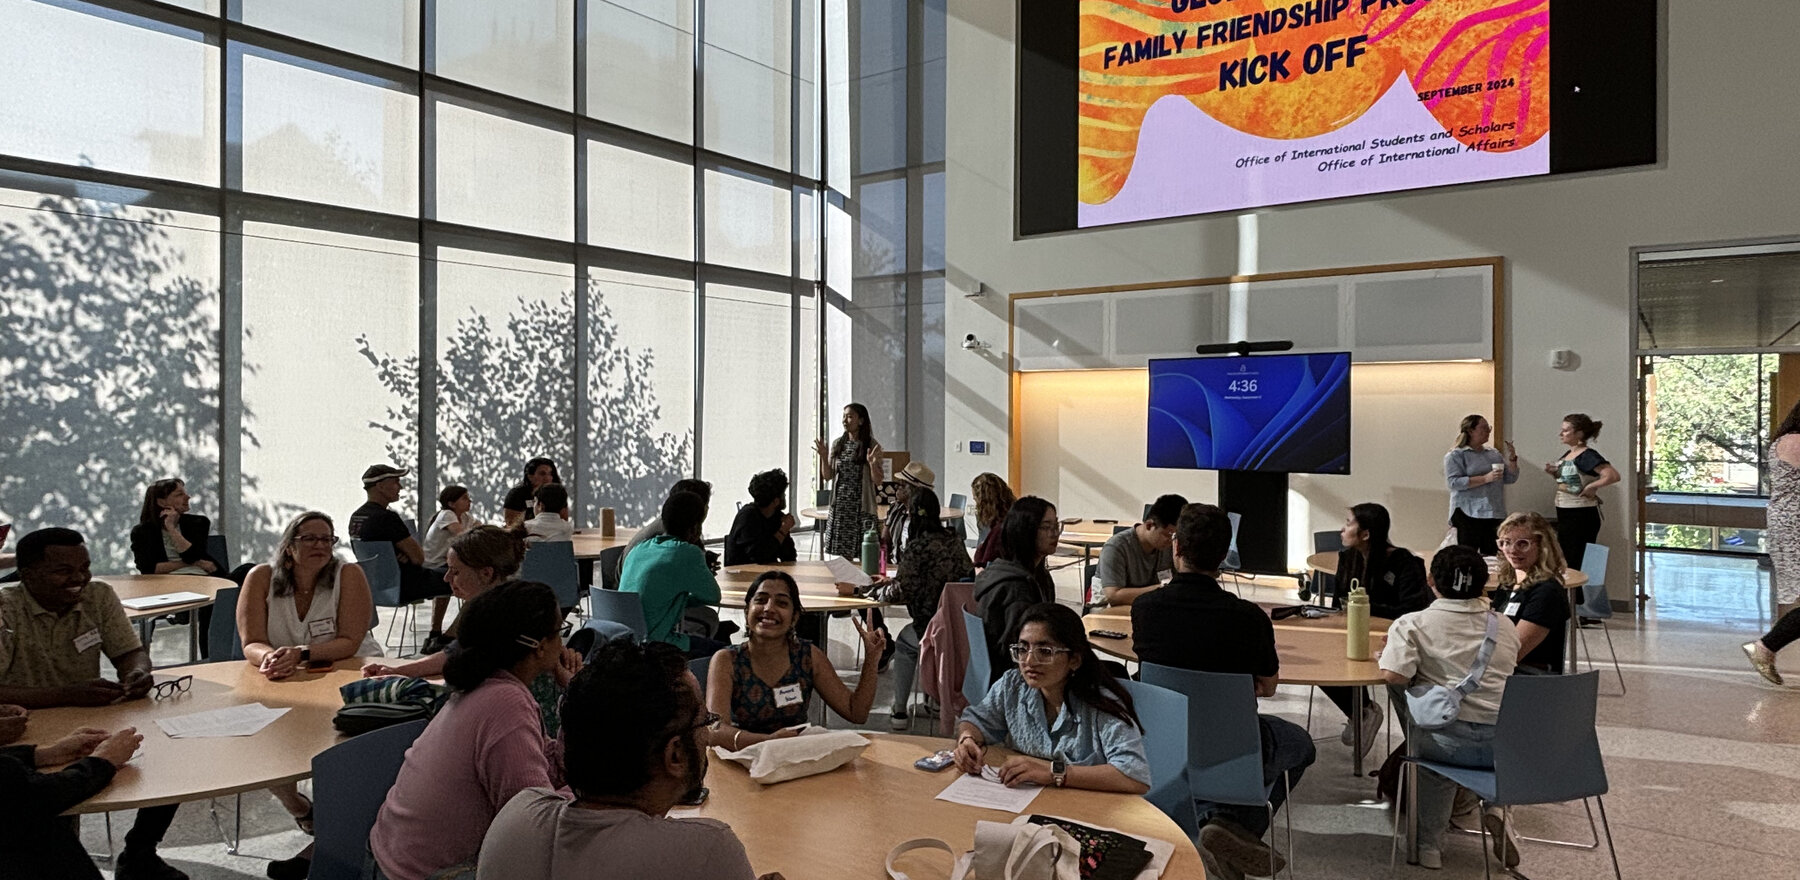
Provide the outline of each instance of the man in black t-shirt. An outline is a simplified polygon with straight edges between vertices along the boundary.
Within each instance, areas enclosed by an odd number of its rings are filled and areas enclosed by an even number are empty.
[[[1258,698],[1275,695],[1280,665],[1271,620],[1258,606],[1223,590],[1216,579],[1230,545],[1231,525],[1225,513],[1213,505],[1187,504],[1180,513],[1173,541],[1175,573],[1168,585],[1138,597],[1131,606],[1135,649],[1140,662],[1214,673],[1251,675]],[[1261,806],[1251,807],[1197,801],[1195,806],[1201,821],[1200,848],[1209,876],[1232,880],[1268,874],[1273,858],[1276,873],[1286,861],[1261,842],[1271,820],[1271,812]],[[1278,809],[1317,753],[1310,737],[1302,727],[1280,718],[1259,714],[1264,782],[1271,788],[1269,802]]]
[[[450,594],[449,584],[423,567],[424,553],[417,539],[401,517],[389,508],[401,495],[401,477],[409,474],[409,470],[378,463],[365,470],[361,479],[368,500],[350,516],[346,531],[351,539],[366,542],[387,542],[393,545],[400,574],[401,599],[403,603],[429,598],[433,600],[429,635],[422,648],[428,654],[442,649],[446,640],[441,632]]]
[[[796,561],[798,552],[790,535],[795,523],[793,516],[783,512],[789,481],[784,471],[777,469],[756,474],[749,483],[752,503],[740,507],[726,541],[723,562],[728,565],[765,564]]]

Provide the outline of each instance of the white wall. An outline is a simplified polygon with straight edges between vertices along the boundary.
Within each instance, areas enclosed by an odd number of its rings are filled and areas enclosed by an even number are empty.
[[[1393,542],[1422,552],[1438,546],[1445,533],[1449,497],[1440,462],[1454,438],[1457,421],[1470,412],[1492,412],[1492,365],[1484,363],[1433,364],[1359,364],[1352,371],[1351,473],[1347,475],[1292,475],[1289,482],[1289,535],[1286,566],[1298,572],[1311,552],[1311,533],[1341,528],[1349,506],[1370,500],[1387,506],[1393,518]],[[1178,492],[1192,501],[1217,502],[1217,472],[1148,468],[1144,461],[1148,376],[1145,370],[1027,372],[1021,375],[1021,483],[1028,491],[1054,500],[1063,515],[1135,521],[1144,505],[1163,493]],[[1548,478],[1540,486],[1548,496]]]
[[[1033,15],[1035,5],[989,0],[948,0],[947,249],[950,283],[945,334],[952,340],[972,331],[997,345],[993,353],[947,352],[945,485],[965,484],[976,473],[1005,463],[1009,391],[1005,362],[1007,295],[1038,290],[1332,267],[1497,255],[1506,258],[1505,418],[1528,472],[1508,500],[1513,509],[1549,507],[1549,483],[1533,471],[1559,452],[1555,433],[1563,413],[1583,410],[1608,424],[1596,447],[1620,465],[1628,484],[1603,495],[1609,503],[1600,541],[1615,547],[1630,546],[1632,509],[1629,249],[1634,246],[1765,237],[1800,233],[1800,102],[1788,88],[1792,35],[1800,32],[1800,4],[1789,0],[1730,0],[1665,3],[1663,164],[1645,169],[1266,210],[1253,216],[1258,245],[1240,260],[1240,217],[1168,222],[1015,241],[1013,217],[1015,52],[1012,39],[1016,9]],[[1547,366],[1548,350],[1571,348],[1582,358],[1578,371],[1561,372]],[[994,455],[979,458],[959,451],[958,442],[990,439]],[[1632,557],[1615,551],[1609,579],[1625,584]],[[973,300],[962,296],[978,281],[992,292]]]

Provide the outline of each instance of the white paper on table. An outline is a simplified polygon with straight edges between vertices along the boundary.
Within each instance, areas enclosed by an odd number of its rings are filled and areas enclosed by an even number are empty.
[[[956,779],[939,794],[936,799],[972,806],[1021,814],[1037,796],[1041,790],[1041,786],[1025,785],[1010,788],[999,782],[998,773],[991,767],[984,767],[981,776],[974,776],[959,772]]]
[[[169,738],[188,738],[242,736],[254,735],[290,710],[286,708],[270,708],[258,703],[253,703],[168,718],[157,719],[156,723]]]
[[[835,582],[849,584],[855,587],[865,587],[873,583],[872,579],[855,564],[841,557],[827,557],[825,563]]]
[[[205,601],[207,597],[201,594],[185,591],[122,600],[121,604],[125,607],[134,610],[143,610],[170,605],[183,604],[199,601]]]

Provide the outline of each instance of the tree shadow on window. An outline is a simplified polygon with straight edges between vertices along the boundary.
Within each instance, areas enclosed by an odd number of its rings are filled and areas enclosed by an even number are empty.
[[[0,522],[11,521],[19,533],[50,525],[74,528],[86,535],[96,572],[132,571],[128,534],[137,519],[145,487],[154,480],[174,476],[189,480],[197,496],[196,512],[210,515],[224,532],[216,499],[204,497],[218,485],[221,357],[217,286],[192,275],[182,245],[171,232],[179,223],[171,213],[100,201],[45,195],[19,222],[0,222],[0,400]],[[254,479],[218,491],[242,491],[246,502],[244,530],[268,543],[296,508],[257,498]],[[255,444],[250,411],[243,414],[244,441]]]
[[[565,291],[555,302],[517,298],[515,308],[496,322],[475,311],[457,318],[439,353],[436,423],[439,487],[458,483],[469,488],[479,509],[496,511],[507,490],[520,480],[524,460],[541,455],[556,459],[566,481],[578,479],[572,467],[575,355],[572,291]],[[614,507],[621,523],[642,523],[655,515],[670,484],[691,473],[693,454],[692,432],[674,434],[658,430],[660,410],[653,382],[654,351],[628,348],[598,284],[587,284],[588,419],[581,432],[580,491],[592,506]],[[401,401],[417,401],[418,356],[397,357],[376,350],[365,335],[356,341],[381,383]],[[385,420],[370,425],[386,435],[389,454],[396,462],[417,462],[419,413],[414,403],[390,406]]]

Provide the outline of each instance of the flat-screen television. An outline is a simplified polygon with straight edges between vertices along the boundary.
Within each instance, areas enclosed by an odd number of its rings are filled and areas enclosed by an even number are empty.
[[[1147,460],[1148,467],[1326,474],[1350,473],[1350,354],[1340,353],[1153,359],[1149,361]]]
[[[1657,0],[1035,0],[1020,7],[1018,121],[1018,230],[1025,235],[1278,205],[1653,163],[1657,160]]]

